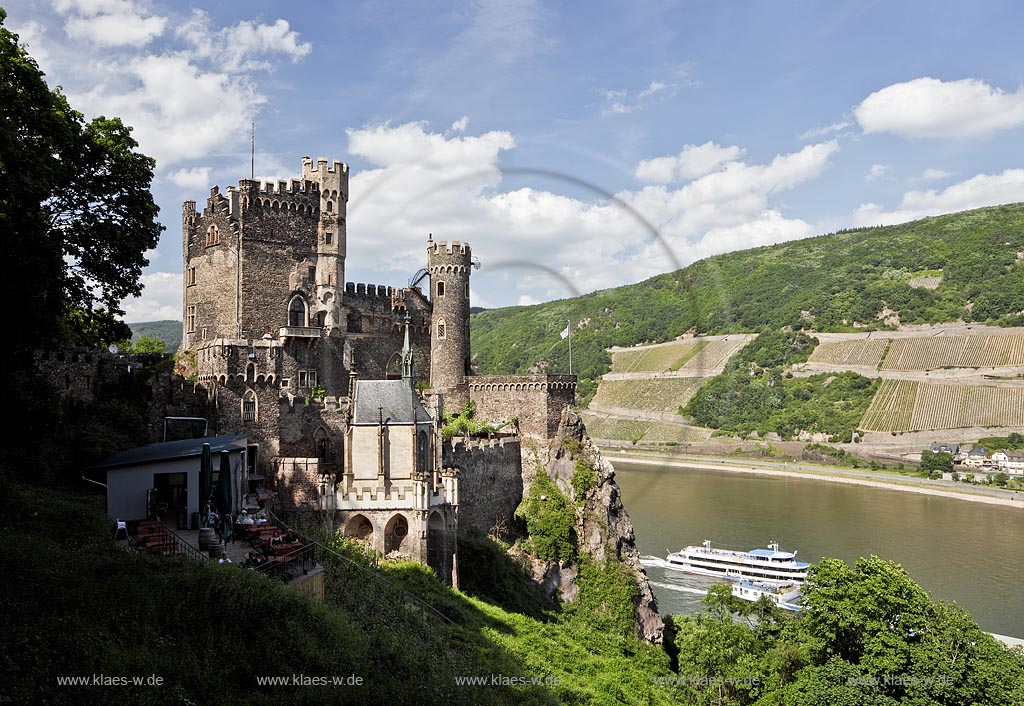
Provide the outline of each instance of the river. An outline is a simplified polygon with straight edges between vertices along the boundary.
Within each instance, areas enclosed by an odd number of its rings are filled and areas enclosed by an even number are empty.
[[[985,631],[1024,638],[1024,609],[1020,598],[1024,572],[1024,510],[884,489],[839,484],[816,480],[667,467],[628,462],[611,455],[623,500],[636,530],[636,540],[663,615],[699,611],[702,596],[715,579],[689,575],[665,567],[666,552],[709,539],[718,547],[749,549],[777,541],[783,551],[799,550],[799,558],[813,563],[825,556],[841,558],[851,565],[858,557],[873,555],[898,562],[935,599],[954,601],[970,612]]]

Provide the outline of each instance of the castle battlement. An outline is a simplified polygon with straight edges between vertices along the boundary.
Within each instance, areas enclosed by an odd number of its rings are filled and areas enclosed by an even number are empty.
[[[328,166],[329,160],[322,157],[318,157],[315,169],[312,159],[308,156],[303,156],[301,160],[304,175],[311,173],[329,174],[348,175],[349,170],[349,166],[339,160],[334,160],[332,166]]]
[[[435,242],[431,240],[428,243],[428,251],[432,254],[437,255],[445,253],[450,254],[461,254],[467,256],[471,256],[471,248],[469,244],[458,241],[441,241]]]
[[[361,283],[346,282],[345,287],[345,291],[346,295],[373,297],[392,297],[395,292],[394,288],[390,286]]]

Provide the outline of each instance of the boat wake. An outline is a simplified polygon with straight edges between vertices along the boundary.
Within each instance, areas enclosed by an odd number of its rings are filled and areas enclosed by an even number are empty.
[[[642,565],[649,568],[653,567],[656,568],[668,568],[669,564],[666,560],[659,557],[646,555],[642,555],[640,558]]]
[[[691,587],[674,584],[655,581],[648,582],[653,586],[669,590],[676,592],[693,594],[703,596],[707,593],[707,589],[699,589]]]

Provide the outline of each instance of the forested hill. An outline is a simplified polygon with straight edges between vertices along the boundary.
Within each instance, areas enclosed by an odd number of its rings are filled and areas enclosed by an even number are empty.
[[[819,331],[851,331],[894,326],[893,311],[901,324],[934,323],[958,320],[1024,325],[1024,204],[1012,204],[928,218],[899,225],[852,230],[712,257],[678,270],[635,284],[544,304],[483,311],[472,316],[472,351],[479,373],[523,373],[532,369],[560,373],[568,371],[568,348],[558,335],[568,321],[583,322],[573,335],[573,371],[580,376],[580,394],[587,398],[596,385],[595,379],[609,369],[607,347],[669,340],[687,332],[711,334],[791,327]]]

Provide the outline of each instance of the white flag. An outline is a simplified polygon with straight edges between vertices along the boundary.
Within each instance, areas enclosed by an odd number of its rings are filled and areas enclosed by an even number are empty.
[[[570,331],[570,327],[568,323],[567,324],[566,328],[562,331],[561,332],[561,339],[566,339],[569,335]]]

